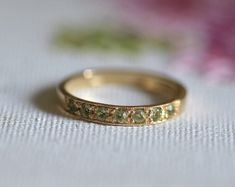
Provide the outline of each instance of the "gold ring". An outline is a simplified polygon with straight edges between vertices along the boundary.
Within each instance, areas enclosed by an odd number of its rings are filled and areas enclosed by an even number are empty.
[[[174,80],[165,76],[135,71],[111,70],[94,70],[88,69],[76,75],[70,77],[61,83],[57,89],[57,92],[62,104],[64,111],[71,116],[77,119],[83,120],[91,122],[112,125],[117,125],[128,126],[157,124],[173,118],[181,113],[184,107],[185,103],[186,89],[181,84]],[[121,84],[138,87],[161,98],[161,100],[155,103],[148,105],[125,106],[123,105],[114,105],[91,101],[80,98],[75,95],[75,92],[79,89],[87,87],[97,87],[106,84]]]

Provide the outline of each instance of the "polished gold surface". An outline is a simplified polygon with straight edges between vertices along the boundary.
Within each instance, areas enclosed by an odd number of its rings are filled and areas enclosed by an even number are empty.
[[[185,101],[186,91],[184,87],[176,81],[165,76],[135,71],[117,70],[94,70],[88,69],[67,79],[60,84],[57,90],[58,95],[62,103],[62,105],[66,113],[75,118],[91,122],[113,125],[131,126],[134,125],[147,125],[160,123],[175,117],[181,113],[184,107]],[[77,97],[75,93],[78,89],[101,86],[107,84],[116,84],[133,86],[146,91],[156,96],[156,102],[149,105],[137,105],[133,106],[115,105],[108,104],[90,101]]]

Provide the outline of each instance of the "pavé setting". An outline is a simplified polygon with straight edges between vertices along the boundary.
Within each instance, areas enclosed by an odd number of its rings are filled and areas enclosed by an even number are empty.
[[[124,124],[135,125],[150,123],[152,124],[159,123],[168,119],[172,118],[177,112],[176,108],[177,104],[172,103],[167,105],[142,108],[128,108],[124,107],[114,108],[108,108],[98,104],[79,103],[81,102],[73,100],[69,98],[66,101],[67,108],[69,113],[73,114],[75,116],[82,117],[82,119],[85,119],[103,123],[103,122],[110,123]]]

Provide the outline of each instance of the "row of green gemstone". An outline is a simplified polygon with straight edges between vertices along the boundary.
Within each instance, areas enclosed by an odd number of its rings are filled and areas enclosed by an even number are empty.
[[[153,107],[149,110],[151,111],[147,111],[143,108],[133,109],[128,109],[121,107],[112,109],[101,106],[93,106],[89,104],[82,103],[78,105],[76,104],[71,100],[68,103],[68,109],[70,113],[78,115],[86,119],[97,119],[102,122],[103,122],[107,121],[110,116],[111,118],[111,122],[115,122],[123,124],[130,123],[128,122],[138,124],[146,123],[146,120],[148,120],[148,116],[150,116],[150,121],[153,122],[158,122],[162,121],[171,117],[175,114],[175,107],[172,103],[164,107]]]

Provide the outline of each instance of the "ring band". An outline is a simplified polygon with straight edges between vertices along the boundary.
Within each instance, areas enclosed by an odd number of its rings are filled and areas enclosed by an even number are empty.
[[[58,95],[61,101],[64,110],[68,114],[78,119],[96,123],[127,126],[138,125],[147,125],[160,123],[179,115],[183,110],[185,102],[186,90],[180,83],[165,76],[134,71],[112,70],[92,70],[88,69],[80,73],[67,79],[60,84],[57,90]],[[161,97],[161,100],[155,103],[148,105],[127,106],[119,105],[114,105],[90,101],[75,96],[76,90],[88,87],[97,87],[105,84],[122,84],[130,86],[134,86]]]

